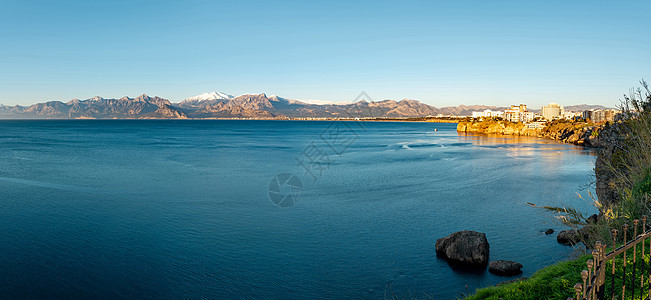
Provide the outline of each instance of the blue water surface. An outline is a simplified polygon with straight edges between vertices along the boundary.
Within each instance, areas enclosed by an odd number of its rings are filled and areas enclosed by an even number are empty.
[[[547,265],[567,258],[574,250],[542,232],[548,228],[563,230],[549,215],[525,203],[569,205],[590,211],[590,200],[584,188],[591,180],[594,157],[589,149],[533,138],[467,135],[456,133],[456,124],[389,122],[264,121],[217,120],[82,120],[0,121],[0,298],[114,298],[377,299],[389,294],[446,299],[509,279],[481,271],[470,272],[453,268],[435,255],[435,240],[461,229],[485,232],[490,243],[490,258],[521,261],[525,277]],[[280,191],[298,201],[291,207],[278,207],[268,198],[271,179],[282,173],[296,176],[302,185]]]

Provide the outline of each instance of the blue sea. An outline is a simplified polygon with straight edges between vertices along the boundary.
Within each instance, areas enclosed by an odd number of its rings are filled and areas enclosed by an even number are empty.
[[[490,244],[490,258],[512,260],[523,263],[523,276],[530,276],[540,268],[572,256],[576,249],[556,243],[555,236],[542,233],[547,229],[563,230],[548,214],[525,204],[568,205],[592,212],[587,189],[593,173],[594,154],[591,150],[535,138],[457,134],[455,123],[200,120],[58,120],[26,121],[2,120],[0,124],[0,298],[173,299],[381,299],[390,294],[447,299],[510,279],[481,271],[459,270],[435,256],[435,240],[460,230],[484,231]]]

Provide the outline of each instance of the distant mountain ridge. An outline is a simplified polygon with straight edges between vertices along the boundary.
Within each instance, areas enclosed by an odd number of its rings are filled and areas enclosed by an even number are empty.
[[[601,105],[580,104],[578,105],[573,105],[565,106],[563,107],[565,111],[582,112],[580,111],[591,110],[603,110],[614,109],[614,108]],[[541,113],[542,109],[533,109],[530,111],[537,113]]]
[[[467,116],[471,116],[473,111],[482,111],[487,110],[498,111],[502,111],[509,108],[507,107],[488,106],[482,105],[472,105],[468,106],[464,105],[460,105],[455,107],[444,107],[440,109],[443,113],[441,114],[448,115]]]
[[[158,97],[151,97],[144,94],[135,98],[124,97],[119,99],[106,99],[98,96],[85,100],[74,99],[66,103],[59,101],[51,101],[32,105],[27,107],[21,106],[0,106],[0,117],[7,118],[28,118],[32,119],[36,118],[59,119],[129,119],[133,118],[144,119],[149,118],[153,119],[168,118],[188,118],[185,114],[173,107],[169,100]]]
[[[593,105],[585,104],[582,104],[578,105],[574,105],[566,106],[563,108],[567,111],[576,111],[595,110],[599,110],[614,109],[611,107],[606,107],[602,105]]]
[[[369,102],[363,101],[346,104],[314,104],[263,94],[246,94],[235,97],[222,92],[210,92],[187,98],[178,103],[172,103],[167,99],[142,95],[135,98],[123,97],[119,99],[108,99],[97,97],[85,100],[74,99],[68,102],[52,101],[26,106],[8,106],[0,105],[0,118],[12,119],[155,119],[216,118],[251,118],[255,119],[318,118],[398,118],[446,115],[469,116],[473,111],[494,110],[502,110],[506,107],[500,107],[479,105],[436,108],[416,100],[386,100]]]

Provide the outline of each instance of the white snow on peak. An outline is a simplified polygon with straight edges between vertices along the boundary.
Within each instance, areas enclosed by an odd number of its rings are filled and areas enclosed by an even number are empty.
[[[294,101],[308,104],[321,105],[345,105],[353,103],[351,102],[343,101],[337,102],[333,101],[315,100],[294,100]]]
[[[213,92],[209,93],[203,93],[199,95],[185,99],[184,101],[194,101],[213,100],[226,100],[234,98],[233,96],[225,93],[219,92]]]
[[[267,95],[264,93],[245,93],[240,95],[239,95],[236,97],[247,96],[255,96],[263,94]]]
[[[220,92],[213,92],[209,93],[205,93],[195,96],[184,99],[182,102],[193,105],[200,101],[211,100],[229,100],[235,98],[237,98],[232,95]],[[291,103],[304,104],[329,105],[344,105],[351,104],[351,102],[343,101],[338,102],[334,101],[312,100],[291,100],[274,95],[267,95],[265,94],[267,98],[272,99],[282,99],[287,101]],[[247,96],[255,96],[260,95],[265,93],[245,93],[236,97]]]

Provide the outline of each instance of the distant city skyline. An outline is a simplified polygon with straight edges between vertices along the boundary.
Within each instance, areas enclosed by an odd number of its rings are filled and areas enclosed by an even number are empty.
[[[7,1],[0,12],[0,103],[7,105],[25,105],[54,100],[88,99],[98,95],[107,98],[135,97],[141,94],[163,97],[175,102],[203,93],[217,91],[230,94],[265,93],[298,100],[351,101],[363,90],[376,101],[414,99],[436,107],[477,104],[499,106],[523,103],[537,108],[552,102],[563,105],[596,104],[612,107],[618,104],[624,93],[642,78],[651,79],[651,61],[647,58],[651,44],[646,37],[651,24],[646,15],[651,9],[651,3],[644,1],[609,2],[579,1],[512,2],[502,1],[427,2],[423,1],[383,2],[358,2],[332,1],[321,3],[289,2],[254,2],[221,3],[202,1],[101,1]]]

